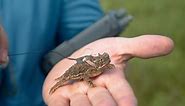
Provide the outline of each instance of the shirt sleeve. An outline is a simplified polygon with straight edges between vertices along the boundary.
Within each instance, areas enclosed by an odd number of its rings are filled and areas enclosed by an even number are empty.
[[[67,40],[71,38],[81,31],[89,26],[95,22],[103,16],[103,13],[98,0],[63,0],[62,4],[61,5],[61,13],[59,29],[59,42],[61,42],[65,40]]]

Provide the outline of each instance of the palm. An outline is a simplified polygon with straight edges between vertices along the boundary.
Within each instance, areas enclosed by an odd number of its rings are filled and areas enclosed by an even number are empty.
[[[55,84],[54,79],[59,76],[73,64],[74,64],[74,61],[69,60],[65,59],[60,62],[53,68],[51,73],[48,76],[45,82],[43,93],[47,104],[58,103],[65,106],[69,105],[69,101],[70,101],[70,105],[80,105],[84,104],[89,105],[97,105],[99,104],[107,106],[110,105],[110,106],[117,105],[128,106],[132,106],[136,105],[136,100],[132,90],[125,78],[124,75],[123,71],[126,66],[126,62],[131,58],[135,56],[137,57],[146,58],[162,55],[166,54],[170,52],[172,48],[172,45],[168,45],[168,50],[166,46],[161,48],[161,44],[156,44],[152,44],[151,42],[147,42],[144,40],[145,42],[150,44],[149,47],[139,45],[142,41],[143,38],[137,38],[134,43],[131,42],[132,40],[124,38],[105,38],[107,39],[102,39],[89,44],[74,53],[71,57],[75,58],[83,55],[90,54],[94,54],[106,52],[110,55],[111,58],[111,62],[117,67],[110,71],[106,71],[101,75],[93,79],[93,83],[97,86],[93,88],[89,87],[87,83],[83,81],[79,81],[59,88],[53,95],[49,95],[48,93],[50,88]],[[169,39],[162,37],[160,37],[160,39],[165,39],[167,41],[171,43]],[[153,49],[151,51],[150,47],[154,47],[158,46],[157,50]],[[66,100],[62,102],[56,102],[60,100]],[[137,50],[137,46],[141,47]],[[144,38],[146,39],[149,37],[147,36]],[[147,50],[144,53],[143,50]],[[164,42],[161,40],[162,44]],[[81,102],[78,101],[81,100]],[[155,38],[154,41],[156,40]]]

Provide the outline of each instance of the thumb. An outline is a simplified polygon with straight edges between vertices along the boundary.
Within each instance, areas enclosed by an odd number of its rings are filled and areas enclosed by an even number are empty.
[[[117,49],[122,50],[119,52],[123,54],[122,55],[128,54],[132,57],[146,58],[150,58],[160,56],[169,54],[173,49],[174,47],[173,41],[169,38],[164,36],[156,35],[145,35],[141,36],[133,38],[128,38],[126,42],[125,41],[124,43],[125,39],[119,39],[118,42],[123,46],[119,46],[119,48]]]

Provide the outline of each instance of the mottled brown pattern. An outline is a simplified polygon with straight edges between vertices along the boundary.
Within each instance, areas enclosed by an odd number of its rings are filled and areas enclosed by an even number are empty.
[[[98,56],[87,55],[76,59],[71,58],[67,58],[71,60],[76,60],[77,62],[77,63],[70,67],[64,74],[59,77],[55,79],[57,81],[55,85],[51,88],[49,93],[51,94],[55,92],[58,88],[66,84],[68,81],[73,80],[82,80],[86,81],[89,85],[90,87],[94,87],[95,85],[93,83],[91,78],[99,75],[105,71],[105,70],[109,69],[114,68],[114,65],[109,63],[111,62],[109,55],[107,54],[109,53],[104,53],[101,55],[102,54],[98,54]]]

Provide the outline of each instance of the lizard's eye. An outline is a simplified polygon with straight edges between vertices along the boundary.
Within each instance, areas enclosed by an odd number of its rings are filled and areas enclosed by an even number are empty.
[[[101,57],[100,62],[104,62],[104,59],[102,58]]]

